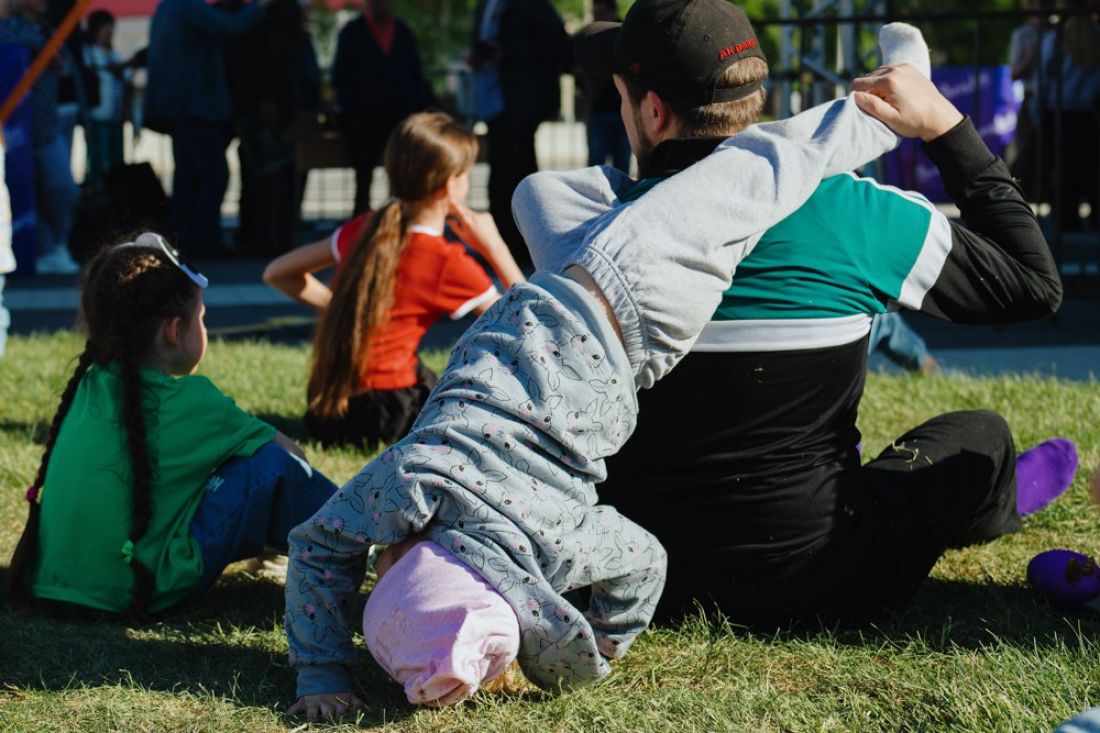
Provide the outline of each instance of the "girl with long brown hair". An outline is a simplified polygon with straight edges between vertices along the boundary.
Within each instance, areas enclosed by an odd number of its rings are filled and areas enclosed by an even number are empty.
[[[444,315],[456,320],[469,313],[481,314],[500,295],[477,261],[459,244],[447,241],[442,234],[447,221],[469,247],[485,258],[506,288],[524,279],[489,214],[472,212],[465,206],[470,170],[478,154],[476,138],[444,113],[418,113],[404,120],[389,137],[383,161],[392,196],[382,209],[353,218],[327,239],[303,246],[272,261],[264,272],[264,281],[297,301],[320,311],[308,390],[307,431],[324,444],[359,444],[370,448],[396,440],[407,432],[427,398],[436,377],[416,358],[420,340],[434,322]],[[338,267],[330,289],[312,274],[334,264]]]
[[[202,292],[208,282],[157,234],[142,234],[136,241],[104,250],[89,261],[80,302],[88,337],[52,422],[38,472],[27,494],[30,515],[9,567],[10,597],[69,610],[143,614],[163,611],[198,596],[216,580],[229,562],[261,554],[267,546],[285,550],[289,528],[311,516],[335,490],[333,484],[306,464],[299,448],[269,425],[241,410],[206,378],[194,375],[207,347]]]

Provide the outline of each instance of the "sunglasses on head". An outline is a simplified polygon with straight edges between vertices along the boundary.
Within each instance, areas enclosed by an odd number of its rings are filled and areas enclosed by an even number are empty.
[[[184,273],[194,284],[203,289],[208,288],[209,280],[202,274],[186,259],[160,235],[152,232],[147,232],[138,236],[134,242],[127,243],[119,246],[140,246],[158,249],[166,255],[172,263]]]

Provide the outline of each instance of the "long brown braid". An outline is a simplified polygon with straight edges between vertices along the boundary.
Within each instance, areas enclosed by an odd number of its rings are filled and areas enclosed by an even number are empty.
[[[92,346],[89,341],[78,358],[77,365],[61,396],[59,408],[55,414],[50,426],[43,456],[37,471],[34,483],[28,491],[28,520],[11,559],[8,578],[8,595],[13,601],[27,602],[29,598],[24,582],[28,568],[32,566],[37,554],[40,505],[36,497],[40,487],[44,484],[47,465],[63,420],[75,395],[80,382],[93,362]]]
[[[148,246],[120,246],[103,250],[89,262],[82,287],[81,318],[89,337],[65,388],[51,426],[34,484],[28,492],[29,508],[28,521],[13,556],[9,572],[9,597],[15,600],[29,601],[28,577],[37,563],[40,511],[39,493],[45,484],[51,453],[82,379],[92,366],[104,367],[115,362],[118,366],[122,390],[121,408],[133,478],[133,502],[129,541],[136,547],[147,530],[151,516],[152,485],[156,467],[147,443],[147,428],[140,368],[150,355],[160,326],[168,319],[180,317],[189,325],[200,289],[159,249]],[[145,611],[154,588],[153,574],[133,554],[129,562],[135,579],[130,609],[139,615]]]
[[[392,133],[387,143],[383,161],[393,199],[375,215],[356,242],[334,278],[330,304],[320,315],[316,331],[312,365],[307,394],[309,411],[325,419],[338,419],[346,415],[349,398],[360,391],[360,380],[369,361],[371,337],[388,318],[393,301],[397,268],[407,243],[406,214],[409,207],[425,200],[445,187],[449,178],[462,174],[473,166],[477,153],[477,139],[448,115],[436,112],[415,114],[405,119]]]

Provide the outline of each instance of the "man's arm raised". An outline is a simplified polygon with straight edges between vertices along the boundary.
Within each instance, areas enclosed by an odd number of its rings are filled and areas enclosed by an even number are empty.
[[[1059,272],[1033,212],[1005,164],[989,150],[974,127],[928,80],[904,66],[881,69],[852,83],[852,90],[859,106],[900,133],[925,140],[924,149],[940,171],[947,192],[958,205],[966,226],[952,222],[930,205],[930,229],[919,258],[900,293],[892,295],[902,305],[946,320],[969,323],[1002,323],[1042,317],[1057,311],[1063,293]]]

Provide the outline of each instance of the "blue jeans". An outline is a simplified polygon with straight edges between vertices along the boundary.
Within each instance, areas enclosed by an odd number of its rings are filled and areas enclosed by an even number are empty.
[[[890,312],[875,315],[872,322],[868,350],[869,355],[878,349],[893,362],[910,371],[919,371],[929,356],[927,346],[923,339],[905,323],[900,314],[895,312]]]
[[[1100,733],[1100,706],[1086,711],[1083,713],[1059,726],[1055,733]]]
[[[57,108],[59,125],[62,137],[68,153],[71,157],[75,128],[79,120],[80,112],[80,105],[74,102],[59,104]]]
[[[71,173],[70,152],[63,134],[58,134],[52,141],[34,150],[37,195],[36,200],[38,250],[38,255],[46,255],[67,246],[72,225],[74,209],[80,192]]]
[[[337,487],[318,471],[273,442],[259,449],[251,457],[231,459],[218,468],[207,482],[202,500],[190,524],[190,533],[200,547],[203,560],[203,578],[193,595],[198,596],[212,586],[227,565],[235,561],[257,556],[268,546],[285,552],[290,529],[307,520],[332,496]]]
[[[605,165],[610,155],[613,167],[624,172],[629,172],[631,148],[620,114],[592,113],[586,121],[586,132],[588,148],[588,165]]]

